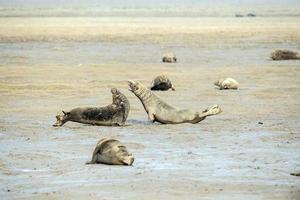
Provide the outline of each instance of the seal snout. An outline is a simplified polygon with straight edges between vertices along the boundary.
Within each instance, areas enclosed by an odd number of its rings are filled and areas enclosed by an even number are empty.
[[[137,84],[137,83],[131,80],[128,80],[129,90],[130,91],[134,91]]]
[[[118,94],[118,89],[114,88],[111,88],[111,93],[114,94]]]
[[[126,165],[131,166],[132,165],[134,161],[134,158],[131,154],[129,155],[128,156],[124,158],[123,163]]]

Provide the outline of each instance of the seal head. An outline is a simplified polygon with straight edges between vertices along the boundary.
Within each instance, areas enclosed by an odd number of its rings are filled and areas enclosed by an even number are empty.
[[[57,115],[56,116],[57,121],[52,125],[55,127],[59,127],[66,123],[68,120],[69,122],[70,112],[67,112],[63,111]]]

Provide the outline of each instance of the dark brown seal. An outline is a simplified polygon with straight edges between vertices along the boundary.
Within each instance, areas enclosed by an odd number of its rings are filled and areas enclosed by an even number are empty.
[[[290,175],[296,176],[300,176],[300,172],[296,173],[290,173]]]
[[[62,111],[62,113],[56,116],[57,122],[52,126],[61,126],[67,122],[70,121],[87,124],[97,125],[104,126],[120,126],[124,125],[128,115],[130,109],[130,105],[128,100],[125,95],[121,93],[118,89],[112,87],[111,91],[112,95],[112,104],[104,107],[91,107],[75,108],[68,112]]]
[[[274,50],[276,51],[272,52],[271,57],[274,60],[281,60],[296,59],[300,59],[300,53],[298,52],[296,52],[288,50]]]
[[[100,163],[114,165],[132,165],[134,161],[134,157],[130,154],[128,152],[125,146],[118,141],[118,140],[107,138],[102,138],[97,144],[93,152],[92,159],[91,161],[86,163],[87,164],[93,164]]]

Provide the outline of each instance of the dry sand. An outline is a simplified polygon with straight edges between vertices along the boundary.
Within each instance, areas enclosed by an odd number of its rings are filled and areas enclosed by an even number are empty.
[[[163,44],[168,37],[170,45],[166,48],[180,51],[179,64],[162,64],[157,52],[148,51],[143,55],[158,59],[152,63],[141,62],[145,57],[135,57],[134,51],[129,49],[126,55],[131,62],[121,62],[117,56],[114,62],[74,65],[44,63],[42,59],[32,63],[28,61],[28,48],[22,52],[18,47],[17,53],[8,51],[8,47],[3,44],[0,71],[0,199],[192,199],[300,199],[300,178],[288,174],[300,171],[300,67],[300,61],[287,61],[277,62],[267,59],[273,46],[279,47],[284,46],[299,48],[299,28],[295,19],[283,19],[278,23],[269,23],[270,18],[260,23],[266,25],[263,30],[255,21],[243,21],[241,27],[236,20],[228,26],[221,22],[214,25],[210,24],[203,28],[188,28],[183,24],[181,28],[165,22],[170,27],[162,30],[163,25],[133,25],[122,34],[123,26],[116,24],[102,26],[106,29],[83,29],[79,19],[73,19],[75,23],[71,25],[63,23],[72,19],[43,19],[1,19],[0,34],[3,41],[28,41],[34,50],[36,42],[58,40],[85,41],[102,41],[90,39],[95,36],[111,34],[115,37],[105,37],[105,42],[115,42],[130,41],[136,44]],[[224,110],[220,115],[210,117],[198,124],[163,125],[150,123],[141,104],[135,96],[128,91],[126,79],[138,80],[148,86],[154,77],[161,73],[168,74],[177,89],[173,92],[157,92],[164,100],[177,107],[202,110],[216,103]],[[91,126],[70,122],[59,128],[50,126],[55,122],[55,115],[62,109],[68,110],[80,106],[104,106],[111,102],[110,87],[118,87],[129,99],[132,105],[126,127],[103,127]],[[96,142],[103,137],[111,137],[119,139],[136,158],[132,167],[97,165],[84,165],[90,159]],[[240,90],[217,90],[212,83],[221,77],[233,77],[240,83]],[[199,57],[189,64],[188,49],[193,49]],[[182,33],[180,42],[191,41],[183,51],[179,41],[174,39],[178,33]],[[192,47],[203,35],[208,35],[200,42],[210,48]],[[227,49],[228,45],[239,48],[234,51]],[[34,26],[34,20],[39,20],[39,26]],[[174,38],[169,38],[169,32],[174,33]],[[246,55],[236,57],[234,52],[243,52],[236,55]],[[284,28],[278,28],[279,24],[284,24]],[[196,31],[195,38],[189,36]],[[76,55],[76,47],[72,51]],[[112,32],[106,27],[112,27]],[[106,54],[118,53],[113,51]],[[44,20],[45,26],[40,24]],[[215,48],[219,54],[215,55]],[[65,60],[72,59],[66,56]]]

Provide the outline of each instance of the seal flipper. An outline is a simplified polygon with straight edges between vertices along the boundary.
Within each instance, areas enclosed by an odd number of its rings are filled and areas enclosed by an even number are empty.
[[[154,123],[156,121],[154,113],[150,113],[149,111],[148,115],[149,119]]]

